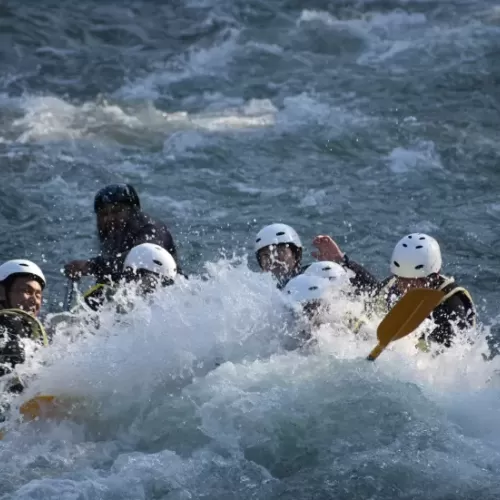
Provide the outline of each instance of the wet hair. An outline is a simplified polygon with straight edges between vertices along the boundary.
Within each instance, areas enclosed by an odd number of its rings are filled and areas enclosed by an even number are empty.
[[[140,202],[139,197],[134,187],[129,184],[114,184],[106,186],[97,192],[94,201],[94,210],[96,214],[105,207],[110,206],[114,206],[125,205],[138,210],[140,209]]]

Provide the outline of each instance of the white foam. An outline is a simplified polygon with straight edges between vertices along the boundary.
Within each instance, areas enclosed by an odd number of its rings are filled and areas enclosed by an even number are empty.
[[[313,23],[320,23],[333,30],[346,30],[353,36],[365,42],[366,47],[357,59],[358,64],[365,64],[382,63],[421,44],[426,37],[422,37],[422,31],[429,29],[426,16],[420,13],[408,13],[401,10],[392,11],[387,13],[367,13],[356,17],[340,19],[325,11],[309,10],[303,10],[299,18],[298,25]]]
[[[165,64],[157,65],[150,74],[130,82],[116,92],[115,96],[120,99],[132,100],[157,99],[161,94],[159,89],[163,86],[188,79],[198,75],[210,75],[223,70],[232,57],[238,46],[237,42],[239,31],[230,29],[221,37],[221,41],[208,48],[202,47],[194,47],[186,53],[182,54]]]
[[[284,479],[280,467],[291,467],[287,482],[290,488],[313,463],[313,475],[340,459],[348,475],[366,461],[377,463],[380,484],[390,484],[395,470],[389,459],[394,453],[425,491],[439,487],[448,493],[450,485],[465,487],[468,480],[480,474],[477,464],[500,463],[500,435],[493,416],[498,410],[499,381],[497,361],[485,363],[480,356],[484,347],[480,336],[474,346],[461,341],[456,346],[437,357],[415,350],[415,338],[406,338],[394,343],[372,364],[364,359],[374,346],[376,321],[368,324],[362,335],[354,336],[340,322],[345,311],[360,313],[361,304],[339,300],[324,319],[328,322],[317,331],[318,344],[307,351],[285,352],[282,339],[294,329],[291,317],[270,276],[249,272],[244,261],[237,260],[206,264],[206,277],[183,281],[165,290],[151,306],[136,299],[134,314],[115,316],[110,309],[102,313],[100,330],[76,317],[77,324],[60,328],[71,336],[58,335],[50,348],[41,351],[23,369],[35,376],[22,400],[38,392],[83,397],[73,422],[13,425],[0,445],[1,479],[24,496],[36,491],[51,495],[105,488],[124,498],[137,498],[137,492],[152,487],[194,495],[237,488],[242,476],[255,486],[254,493],[263,498]],[[33,478],[32,471],[42,462],[46,472]],[[349,487],[341,469],[335,469],[340,484]],[[492,473],[485,473],[483,484],[494,484]],[[421,460],[433,466],[430,470],[418,468]],[[436,482],[431,470],[439,468],[440,482]],[[421,442],[418,458],[412,451]],[[380,469],[380,460],[386,460],[387,469]],[[309,476],[308,485],[320,481]],[[458,469],[442,464],[459,463]]]
[[[156,109],[149,103],[145,106],[124,108],[106,101],[90,102],[75,106],[57,97],[27,97],[17,102],[25,114],[20,118],[16,118],[12,124],[12,129],[17,132],[16,141],[22,143],[49,141],[92,139],[102,142],[120,140],[123,133],[134,137],[138,134],[146,135],[153,132],[171,136],[165,144],[166,153],[173,157],[202,145],[205,139],[199,134],[204,131],[223,132],[268,127],[274,124],[276,109],[268,100],[252,100],[237,108],[231,107],[222,109],[218,112],[202,112],[198,114],[190,114],[186,112],[167,113]]]
[[[389,167],[392,172],[398,174],[405,174],[415,170],[439,169],[443,169],[438,153],[436,152],[435,145],[432,141],[420,141],[412,147],[407,148],[403,147],[397,147],[389,154],[388,159]]]

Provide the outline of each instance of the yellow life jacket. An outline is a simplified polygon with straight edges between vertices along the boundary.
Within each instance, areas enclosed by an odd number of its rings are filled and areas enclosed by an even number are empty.
[[[83,299],[86,305],[92,309],[92,310],[97,311],[104,301],[106,297],[108,290],[111,291],[111,287],[109,285],[101,284],[96,284],[87,290],[83,295]]]
[[[0,310],[0,315],[9,316],[20,316],[26,321],[30,328],[31,332],[31,337],[36,340],[41,339],[44,346],[48,346],[48,338],[45,329],[39,320],[35,317],[23,310],[15,308],[8,309],[4,309]]]
[[[440,302],[439,305],[443,303],[449,299],[449,298],[458,293],[460,293],[464,295],[469,303],[469,307],[473,314],[471,320],[471,326],[476,327],[476,314],[474,302],[471,295],[469,291],[463,287],[456,285],[454,278],[442,276],[444,278],[444,282],[440,286],[438,290],[445,292],[445,296],[443,298]]]
[[[345,325],[355,334],[359,333],[362,327],[366,322],[366,318],[360,317],[357,316],[350,312],[347,312],[344,316],[343,320]]]
[[[468,291],[463,287],[456,285],[454,278],[441,275],[443,281],[437,289],[445,292],[444,296],[439,303],[438,306],[448,300],[449,298],[458,293],[462,293],[466,297],[470,304],[470,308],[474,311],[474,303],[472,297]],[[392,276],[387,282],[381,290],[377,294],[372,303],[372,309],[382,315],[386,315],[390,309],[388,302],[388,293],[395,283],[397,278]],[[475,314],[473,320],[475,323]]]

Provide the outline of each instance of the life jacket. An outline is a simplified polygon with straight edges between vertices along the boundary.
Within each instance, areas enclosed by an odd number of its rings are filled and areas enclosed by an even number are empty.
[[[14,308],[0,310],[0,321],[2,317],[8,318],[21,319],[22,334],[21,337],[25,337],[41,342],[45,347],[48,346],[48,337],[45,328],[37,318],[23,310]],[[6,387],[6,391],[16,393],[21,393],[24,389],[24,384],[18,373],[13,378],[9,380],[8,386]],[[24,355],[22,362],[24,362]]]
[[[451,277],[441,276],[444,280],[442,284],[439,286],[438,290],[443,291],[445,295],[440,302],[439,305],[443,303],[456,294],[461,293],[468,303],[468,308],[467,308],[470,312],[470,326],[475,327],[476,325],[476,312],[474,303],[471,295],[469,291],[463,287],[456,284],[454,278]]]
[[[48,337],[45,329],[39,320],[35,317],[23,310],[15,308],[9,308],[0,310],[0,316],[13,317],[21,317],[23,321],[29,326],[30,332],[29,338],[36,340],[41,340],[44,346],[48,346]]]
[[[98,283],[86,291],[83,295],[83,299],[85,303],[88,307],[94,311],[98,311],[102,306],[106,300],[110,298],[112,294],[112,290],[111,286],[100,283]]]
[[[117,289],[117,285],[108,285],[100,283],[93,286],[83,294],[83,299],[86,305],[91,309],[96,312],[107,303],[112,301]],[[125,314],[130,311],[122,304],[116,304],[116,312]]]
[[[343,321],[346,326],[350,330],[355,334],[359,333],[363,325],[366,324],[366,318],[360,317],[351,313],[352,312],[348,312],[343,316]]]
[[[391,294],[391,291],[397,279],[396,277],[391,277],[378,292],[370,304],[370,308],[372,312],[375,312],[382,316],[386,315],[394,305],[394,304],[400,297],[400,295],[396,293]],[[463,287],[456,284],[454,278],[440,275],[441,283],[437,289],[444,292],[445,294],[439,303],[437,307],[453,296],[460,293],[464,297],[468,303],[469,309],[472,313],[470,318],[471,326],[475,326],[476,322],[475,306],[471,294]]]

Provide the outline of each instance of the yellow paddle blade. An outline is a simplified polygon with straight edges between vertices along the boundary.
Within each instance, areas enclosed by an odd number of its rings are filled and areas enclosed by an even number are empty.
[[[54,396],[46,395],[37,396],[29,400],[21,405],[20,412],[26,420],[33,420],[39,417],[44,417],[48,418],[56,416],[58,404],[56,399]]]
[[[62,419],[71,415],[71,410],[72,408],[68,401],[64,401],[50,395],[39,395],[27,401],[20,406],[20,413],[26,421],[33,420],[37,418],[58,419]],[[4,438],[5,434],[4,430],[0,430],[0,441]]]
[[[419,289],[409,290],[396,304],[385,317],[378,327],[377,332],[378,344],[372,351],[367,359],[372,361],[376,359],[387,346],[391,342],[399,339],[413,332],[432,312],[437,306],[445,295],[443,291],[428,289]]]

